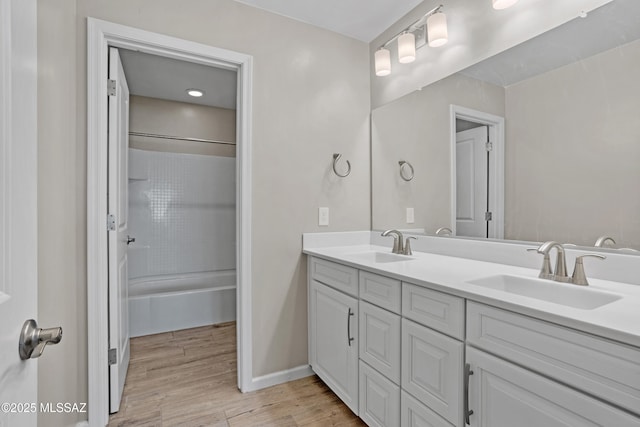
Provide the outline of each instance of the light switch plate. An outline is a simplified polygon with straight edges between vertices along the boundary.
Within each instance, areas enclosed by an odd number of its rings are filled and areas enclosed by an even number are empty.
[[[410,207],[412,208],[406,208],[406,222],[409,224],[413,224],[415,221],[414,212],[414,208]]]
[[[321,226],[328,226],[329,224],[329,208],[327,207],[319,207],[318,212],[318,225]]]

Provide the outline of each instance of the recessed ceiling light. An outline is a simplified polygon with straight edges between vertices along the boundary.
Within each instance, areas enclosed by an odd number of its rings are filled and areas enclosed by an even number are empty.
[[[492,0],[493,8],[497,10],[500,10],[508,8],[515,4],[518,0]]]
[[[191,88],[193,89],[188,89],[186,90],[187,94],[193,97],[201,97],[204,95],[204,91],[197,89],[195,89]]]

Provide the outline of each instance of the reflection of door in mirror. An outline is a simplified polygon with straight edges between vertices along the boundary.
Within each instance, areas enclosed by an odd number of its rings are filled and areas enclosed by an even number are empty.
[[[488,205],[489,153],[487,149],[489,140],[488,127],[483,125],[457,119],[457,123],[456,142],[456,232],[457,236],[476,237],[488,237],[488,217],[486,213],[490,211]],[[472,125],[470,129],[459,131],[459,125],[467,125]]]
[[[451,105],[450,127],[451,159],[451,222],[455,236],[500,239],[504,236],[504,118],[481,111],[455,105]]]

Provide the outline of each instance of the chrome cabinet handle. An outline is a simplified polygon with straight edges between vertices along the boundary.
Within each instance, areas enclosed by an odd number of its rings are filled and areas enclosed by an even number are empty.
[[[132,236],[127,235],[127,245],[129,245],[137,240],[136,239],[135,237],[130,237]]]
[[[472,371],[469,363],[466,363],[464,369],[464,410],[465,424],[470,426],[470,417],[474,412],[473,410],[469,410],[469,379],[470,375],[473,375],[473,371]]]
[[[352,337],[351,338],[350,327],[350,320],[353,315],[354,317],[354,314],[349,306],[348,310],[347,323],[347,330],[348,346],[351,346],[351,342],[355,339]]]
[[[38,327],[36,321],[31,318],[24,323],[20,336],[18,349],[21,360],[26,360],[32,358],[37,358],[41,356],[47,344],[56,344],[60,342],[62,338],[62,328],[60,327],[44,329]]]

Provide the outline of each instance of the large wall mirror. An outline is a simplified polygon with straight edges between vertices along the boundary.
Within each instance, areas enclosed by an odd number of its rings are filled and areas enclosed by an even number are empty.
[[[598,9],[500,54],[376,109],[372,113],[372,226],[375,231],[393,228],[433,234],[440,228],[451,229],[454,236],[531,241],[553,240],[583,246],[594,246],[600,236],[611,236],[615,242],[607,241],[604,245],[634,253],[631,249],[640,250],[640,0],[615,0]]]

